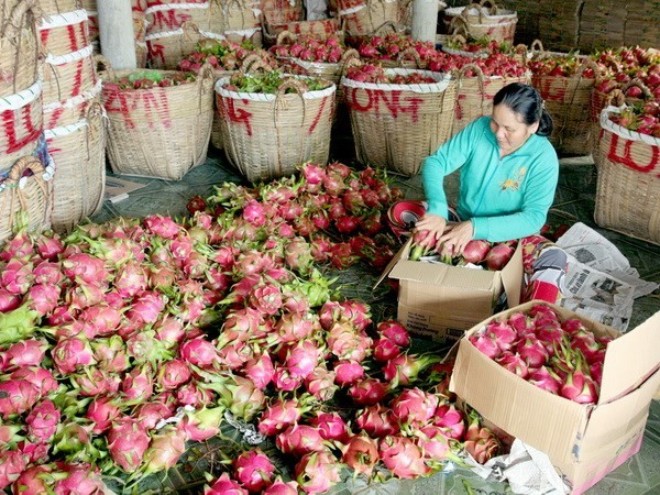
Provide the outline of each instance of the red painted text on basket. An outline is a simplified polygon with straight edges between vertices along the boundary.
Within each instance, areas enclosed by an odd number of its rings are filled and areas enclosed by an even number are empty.
[[[153,88],[152,90],[141,92],[137,95],[132,92],[116,91],[106,97],[105,104],[105,108],[108,113],[120,113],[123,117],[126,125],[132,129],[137,127],[131,116],[134,111],[138,109],[142,110],[146,119],[147,124],[151,127],[159,128],[163,126],[167,128],[171,127],[172,123],[169,116],[170,112],[167,95],[163,88]]]
[[[323,97],[319,109],[315,117],[314,118],[312,123],[308,130],[308,134],[312,134],[319,122],[321,117],[324,113],[324,110],[326,105],[329,98],[330,97]]]
[[[75,52],[81,50],[89,44],[87,33],[83,22],[76,24],[72,24],[65,26],[67,32],[67,36],[69,40],[69,48],[71,52]],[[40,34],[41,42],[43,46],[48,46],[48,41],[54,30],[52,29],[41,29]]]
[[[386,91],[355,88],[350,88],[349,94],[347,100],[352,110],[362,112],[375,111],[377,114],[389,112],[394,118],[398,118],[399,114],[410,114],[412,121],[417,122],[419,114],[419,108],[423,100],[417,97],[407,97],[401,98],[401,91],[396,90],[384,92]],[[360,103],[359,93],[366,93],[368,99],[365,104]]]
[[[172,30],[181,27],[186,22],[191,20],[192,16],[189,14],[178,12],[175,10],[169,10],[165,11],[158,11],[153,13],[152,23],[149,27],[149,32],[159,32],[165,30]]]
[[[639,164],[634,161],[632,154],[632,148],[637,142],[630,140],[625,140],[623,146],[619,146],[619,135],[612,133],[611,141],[607,156],[611,162],[620,164],[642,173],[652,173],[658,165],[660,152],[660,148],[656,146],[651,146],[651,158],[648,164]],[[603,137],[603,132],[601,129],[600,137],[601,141]],[[660,172],[655,175],[660,179]]]
[[[549,101],[556,101],[563,102],[566,94],[566,88],[559,85],[555,84],[556,78],[540,78],[540,81],[535,81],[535,85],[539,90],[544,100]]]
[[[163,64],[165,64],[165,49],[164,45],[158,43],[154,43],[148,40],[147,43],[149,54],[149,58],[153,61],[160,59]]]
[[[20,150],[29,143],[33,143],[38,137],[41,132],[41,128],[36,128],[32,120],[31,107],[28,105],[21,108],[20,114],[20,119],[16,119],[16,113],[11,110],[6,110],[0,113],[0,120],[2,124],[2,131],[5,135],[7,140],[7,145],[4,149],[0,149],[0,153],[7,154],[15,153]],[[17,123],[22,124],[27,131],[20,139],[17,136]]]
[[[222,116],[230,121],[231,123],[244,124],[246,128],[246,132],[248,136],[252,136],[252,128],[251,121],[252,113],[242,108],[236,109],[234,104],[235,100],[230,98],[226,98],[219,101],[219,109]],[[245,106],[249,105],[249,100],[240,100]]]

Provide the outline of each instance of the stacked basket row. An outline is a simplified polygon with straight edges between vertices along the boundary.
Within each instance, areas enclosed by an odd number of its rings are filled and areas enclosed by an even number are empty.
[[[38,35],[35,29],[36,21],[40,16],[38,7],[34,1],[15,1],[4,1],[4,7],[0,12],[0,210],[0,243],[12,236],[12,230],[26,223],[30,229],[39,231],[50,227],[50,214],[52,207],[52,170],[43,138],[43,92],[42,67],[39,58]],[[27,216],[21,220],[21,211]]]
[[[105,183],[105,136],[102,107],[99,99],[101,84],[96,75],[86,9],[79,9],[77,0],[40,0],[42,18],[37,24],[42,49],[45,54],[44,81],[44,132],[48,148],[57,168],[54,180],[52,223],[54,229],[61,231],[71,230],[77,223],[95,213],[102,205]]]

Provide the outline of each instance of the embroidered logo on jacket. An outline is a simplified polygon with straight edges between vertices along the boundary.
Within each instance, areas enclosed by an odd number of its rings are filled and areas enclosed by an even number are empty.
[[[521,182],[522,182],[526,174],[526,167],[523,167],[518,170],[517,175],[513,178],[509,178],[503,181],[500,185],[502,191],[509,190],[513,190],[515,191],[519,190]]]

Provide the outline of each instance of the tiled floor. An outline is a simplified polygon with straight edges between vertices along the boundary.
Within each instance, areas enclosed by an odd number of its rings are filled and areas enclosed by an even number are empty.
[[[133,181],[146,183],[146,187],[130,194],[128,199],[115,204],[106,201],[102,210],[92,219],[99,222],[118,216],[142,216],[153,213],[181,216],[186,214],[185,204],[194,194],[209,195],[215,185],[224,181],[241,182],[241,177],[227,165],[222,154],[211,149],[207,163],[192,170],[179,182],[168,182],[164,180],[132,178]],[[660,401],[652,404],[651,411],[641,452],[612,473],[587,493],[591,495],[644,495],[660,494]],[[451,474],[438,474],[430,478],[411,481],[392,482],[382,485],[368,487],[353,485],[341,485],[332,494],[413,494],[417,495],[454,494],[500,494],[511,493],[506,485],[486,482],[468,472],[458,471]],[[569,223],[580,221],[596,229],[593,218],[596,177],[593,165],[562,165],[559,186],[550,219]],[[660,282],[660,247],[636,240],[614,232],[597,229],[615,244],[647,280]],[[660,309],[660,291],[636,300],[630,329]],[[385,312],[392,311],[392,298],[371,291],[371,281],[348,288]],[[352,142],[342,134],[333,138],[333,157],[350,164],[353,158]],[[400,181],[408,198],[419,198],[423,196],[419,177]]]

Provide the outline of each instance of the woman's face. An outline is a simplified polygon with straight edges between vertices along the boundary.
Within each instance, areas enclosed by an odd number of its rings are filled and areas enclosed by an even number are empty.
[[[495,135],[499,146],[503,154],[510,154],[524,144],[528,138],[538,130],[539,123],[528,125],[524,123],[522,116],[512,111],[509,107],[504,104],[499,104],[493,108],[490,126],[492,131]]]

